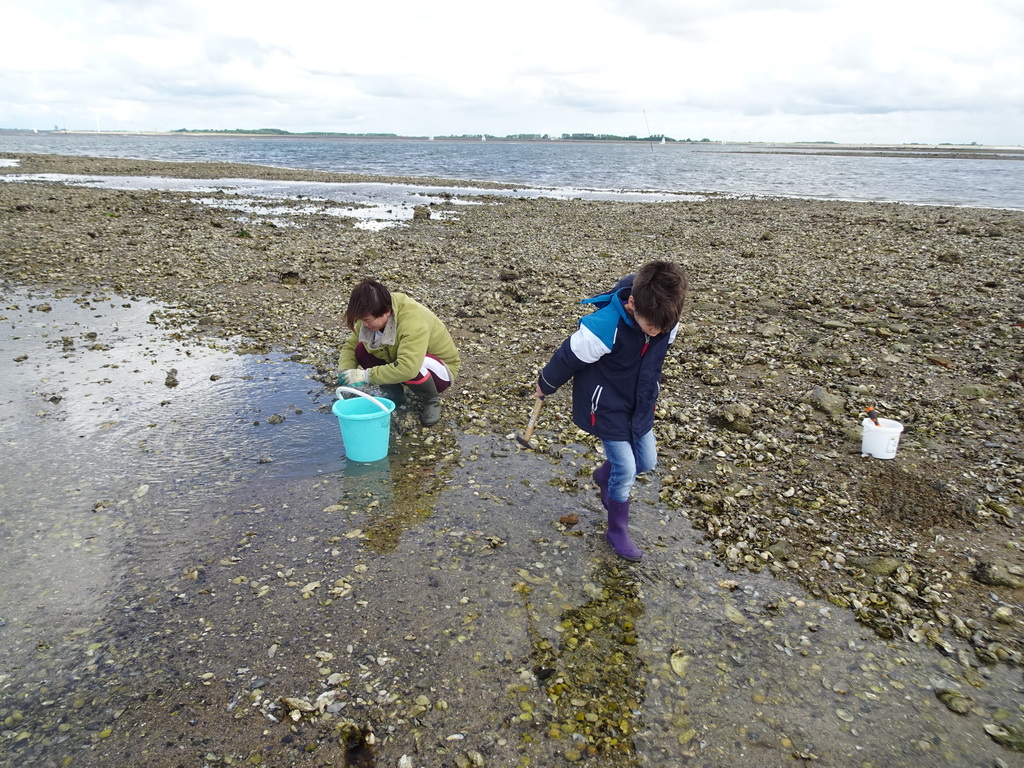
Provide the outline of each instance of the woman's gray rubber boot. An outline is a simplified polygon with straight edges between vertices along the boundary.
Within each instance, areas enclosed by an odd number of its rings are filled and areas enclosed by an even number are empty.
[[[396,407],[402,407],[406,402],[406,397],[403,384],[390,384],[388,385],[381,385],[380,387],[384,396],[394,402]]]
[[[425,426],[432,426],[440,420],[441,410],[440,395],[432,378],[428,378],[424,383],[413,385],[408,385],[410,390],[422,401],[420,417],[421,423]]]

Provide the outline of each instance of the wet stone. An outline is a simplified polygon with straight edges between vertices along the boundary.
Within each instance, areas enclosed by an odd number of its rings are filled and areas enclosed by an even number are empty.
[[[950,689],[940,689],[936,691],[936,697],[951,711],[961,715],[967,714],[972,708],[974,701],[970,696],[959,691]]]
[[[1024,587],[1024,572],[1021,568],[1013,566],[1003,560],[994,560],[996,561],[979,563],[974,572],[974,578],[982,584],[999,587],[1008,587],[1016,590]]]
[[[904,562],[895,558],[880,556],[876,557],[870,556],[851,556],[846,561],[849,566],[862,569],[872,576],[885,578],[891,576]]]

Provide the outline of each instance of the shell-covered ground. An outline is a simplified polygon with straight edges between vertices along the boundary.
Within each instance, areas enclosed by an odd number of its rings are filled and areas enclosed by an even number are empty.
[[[432,207],[411,223],[371,232],[324,211],[293,216],[293,227],[252,216],[241,222],[182,193],[108,190],[34,182],[0,184],[0,276],[5,286],[43,286],[68,295],[100,288],[180,306],[180,322],[250,349],[277,349],[313,366],[324,384],[333,383],[348,291],[367,274],[427,305],[447,323],[461,349],[463,370],[444,402],[445,416],[456,430],[473,436],[510,435],[526,427],[536,372],[584,312],[578,303],[651,259],[671,259],[687,267],[692,287],[680,335],[666,362],[657,420],[660,502],[684,515],[703,537],[702,556],[733,571],[769,571],[850,613],[880,636],[931,646],[967,669],[1020,664],[1024,651],[1024,562],[1019,528],[1024,501],[1024,212],[782,199],[711,199],[676,203],[631,203],[479,197],[476,205]],[[11,155],[20,163],[4,172],[348,180],[356,177],[243,166]],[[534,440],[537,450],[557,460],[568,445],[595,445],[568,421],[568,392],[547,400]],[[866,405],[905,425],[895,460],[880,460],[860,454],[860,420]],[[589,488],[589,471],[563,477],[556,492],[571,496]]]

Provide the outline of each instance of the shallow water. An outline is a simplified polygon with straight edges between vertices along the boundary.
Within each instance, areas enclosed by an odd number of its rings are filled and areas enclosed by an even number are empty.
[[[771,766],[807,761],[836,766],[1022,766],[1021,756],[994,743],[983,727],[1020,717],[1021,672],[1004,667],[967,668],[922,646],[881,642],[842,610],[809,598],[796,586],[766,574],[730,573],[709,559],[683,514],[659,508],[657,478],[638,486],[633,527],[647,555],[638,566],[617,561],[604,543],[599,502],[587,482],[594,458],[583,446],[565,446],[556,454],[531,452],[482,425],[459,430],[446,418],[434,430],[421,430],[413,412],[396,415],[391,456],[373,465],[346,464],[329,391],[281,354],[245,355],[186,339],[163,327],[168,308],[134,298],[92,295],[79,300],[8,290],[0,326],[2,512],[0,516],[0,638],[6,650],[0,690],[3,765],[226,764],[304,765],[345,764],[334,725],[346,719],[375,726],[376,744],[358,754],[364,765],[447,765],[478,751],[488,766],[529,764]],[[320,696],[325,713],[290,717],[280,698]],[[942,688],[970,695],[974,705],[965,717],[951,713],[935,695]],[[559,519],[573,512],[581,522],[567,528]]]
[[[2,613],[13,653],[31,656],[36,630],[71,626],[75,621],[96,616],[117,584],[118,563],[152,557],[150,548],[173,549],[179,523],[185,526],[195,507],[218,497],[220,487],[244,483],[254,477],[331,470],[340,464],[339,450],[331,450],[329,425],[318,413],[300,414],[310,403],[292,380],[283,388],[281,356],[247,357],[182,341],[153,324],[171,311],[152,303],[113,296],[92,296],[77,301],[23,292],[7,293],[2,314],[3,348],[0,369],[5,384],[0,433],[2,445],[4,571],[0,578],[5,604]],[[286,417],[289,428],[278,431],[264,421],[275,412]]]
[[[198,199],[202,204],[247,215],[278,217],[275,224],[288,224],[288,217],[316,212],[355,220],[355,227],[375,230],[412,220],[416,206],[443,206],[445,210],[432,210],[432,218],[455,216],[459,206],[479,204],[482,198],[497,197],[609,200],[624,202],[666,202],[704,199],[699,195],[645,192],[600,191],[569,188],[547,189],[523,187],[512,189],[486,189],[472,186],[444,187],[399,184],[272,181],[249,179],[179,179],[166,177],[81,175],[46,173],[0,175],[0,182],[55,182],[108,189],[139,190],[161,190],[194,193],[219,193],[219,195]],[[268,204],[267,200],[283,202],[276,205]]]

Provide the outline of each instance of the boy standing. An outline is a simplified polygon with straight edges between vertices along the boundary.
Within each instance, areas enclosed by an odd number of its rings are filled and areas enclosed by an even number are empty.
[[[539,375],[535,397],[549,396],[572,377],[573,381],[573,421],[579,428],[601,439],[607,460],[592,474],[608,514],[607,540],[618,555],[627,560],[640,560],[643,554],[628,535],[629,493],[638,474],[655,468],[657,458],[653,424],[661,372],[668,345],[674,340],[688,285],[686,273],[674,262],[652,261],[635,273],[620,280],[612,291],[583,301],[597,306],[597,310],[581,319],[578,330],[565,340]]]

